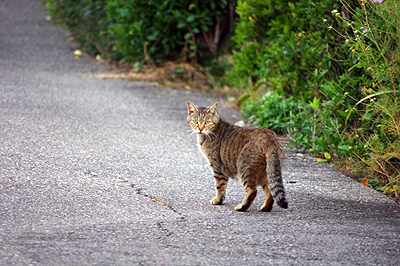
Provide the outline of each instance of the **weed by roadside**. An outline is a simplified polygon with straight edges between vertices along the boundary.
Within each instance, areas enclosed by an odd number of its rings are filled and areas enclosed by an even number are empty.
[[[259,125],[288,133],[293,140],[291,144],[321,157],[321,161],[328,161],[337,165],[342,171],[369,186],[391,196],[399,202],[400,168],[400,141],[399,128],[400,114],[398,94],[399,94],[400,72],[398,68],[400,61],[399,36],[400,7],[398,1],[363,0],[361,1],[335,1],[334,8],[328,15],[311,19],[313,32],[302,30],[300,22],[297,28],[290,23],[291,17],[308,7],[302,5],[301,1],[294,7],[289,4],[279,6],[289,18],[284,24],[269,23],[271,29],[287,26],[287,31],[275,38],[268,39],[271,33],[264,34],[266,47],[258,47],[257,39],[245,40],[241,43],[245,49],[237,53],[236,58],[243,57],[249,61],[244,60],[237,62],[235,71],[248,71],[242,65],[250,62],[255,69],[250,69],[247,88],[239,103],[243,103],[242,109],[247,116]],[[311,34],[315,39],[325,35],[323,41],[324,53],[316,53],[307,37]],[[264,20],[261,12],[248,23],[256,26]],[[244,14],[250,10],[249,3],[260,4],[256,1],[246,1],[241,7]],[[245,54],[250,48],[258,49],[257,59]],[[316,65],[312,59],[303,64],[301,58],[315,58],[320,55],[321,59]],[[293,58],[291,63],[279,58],[282,52]],[[287,67],[292,70],[300,70],[288,78]],[[256,62],[260,64],[259,69],[268,69],[258,75]],[[265,86],[269,91],[260,94],[258,89]],[[302,23],[307,26],[311,22],[304,19]],[[265,56],[259,55],[264,51],[270,53]],[[280,39],[282,46],[274,45]],[[269,13],[264,17],[275,16]],[[318,30],[322,35],[315,34]],[[317,40],[313,39],[314,47]],[[307,9],[312,13],[312,7]]]

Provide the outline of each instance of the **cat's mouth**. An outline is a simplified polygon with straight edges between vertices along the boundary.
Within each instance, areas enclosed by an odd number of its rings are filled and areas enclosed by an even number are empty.
[[[209,135],[203,130],[201,131],[197,129],[198,130],[194,130],[194,133],[200,135]]]
[[[207,137],[210,137],[210,133],[208,130],[207,132],[203,130],[204,131],[199,131],[199,129],[196,133],[199,135],[203,135]]]

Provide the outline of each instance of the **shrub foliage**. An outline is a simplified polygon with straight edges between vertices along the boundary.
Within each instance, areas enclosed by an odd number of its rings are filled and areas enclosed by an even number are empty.
[[[90,0],[43,0],[52,17],[53,20],[60,24],[66,25],[71,32],[84,47],[86,51],[92,54],[109,54],[113,42],[109,39],[108,32],[109,24],[107,20],[103,19],[106,15],[106,0],[100,0],[96,1]]]
[[[181,1],[172,0],[156,1],[126,0],[109,0],[107,6],[107,18],[110,23],[110,34],[115,40],[115,48],[117,52],[125,58],[132,59],[140,58],[144,56],[151,59],[164,59],[166,58],[174,60],[181,58],[197,61],[198,57],[205,51],[216,52],[225,46],[230,35],[234,10],[232,1],[225,0],[216,2],[211,0],[195,1],[191,0]]]
[[[361,178],[364,184],[394,195],[399,200],[400,164],[399,106],[398,102],[400,69],[398,69],[400,57],[399,4],[395,1],[370,0],[366,1],[314,0],[287,1],[262,0],[244,0],[238,2],[237,11],[240,18],[234,37],[236,48],[233,53],[234,67],[228,75],[235,86],[242,87],[244,94],[239,103],[247,99],[242,110],[257,123],[265,127],[273,128],[277,131],[285,131],[290,134],[296,147],[306,149],[324,157],[323,161],[332,160],[355,176]],[[256,89],[263,86],[269,88],[269,93],[262,95],[257,94]]]
[[[45,0],[51,12],[61,23],[66,24],[85,46],[89,51],[106,52],[108,57],[125,61],[139,61],[174,60],[179,59],[186,61],[202,62],[202,58],[207,58],[207,53],[216,53],[227,45],[233,26],[235,0],[227,0],[216,1],[208,0],[167,0],[159,1],[149,0],[145,1],[137,0],[99,0],[95,1],[89,0]]]
[[[245,86],[249,81],[254,84],[258,82],[264,83],[282,95],[291,96],[308,101],[321,94],[321,88],[327,80],[332,80],[336,76],[342,74],[345,69],[347,54],[342,51],[341,45],[337,43],[336,37],[326,33],[328,29],[321,26],[322,20],[328,16],[332,7],[338,5],[336,0],[313,1],[309,0],[295,1],[261,0],[246,0],[238,2],[237,12],[240,17],[233,39],[236,43],[236,50],[233,54],[234,62],[234,68],[229,76],[231,80],[239,86]],[[343,60],[332,61],[332,58],[339,58]]]

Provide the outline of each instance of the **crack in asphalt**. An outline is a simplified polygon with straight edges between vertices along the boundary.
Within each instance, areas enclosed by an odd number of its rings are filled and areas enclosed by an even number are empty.
[[[167,228],[163,226],[162,222],[157,222],[156,224],[159,228],[167,237],[172,235],[173,233],[168,230],[170,229],[167,229]]]
[[[131,184],[131,187],[135,190],[137,194],[149,199],[149,201],[153,201],[155,202],[159,201],[158,199],[148,194],[143,192],[143,188],[138,187],[134,184]],[[173,207],[172,205],[168,204],[165,201],[165,204],[157,204],[163,206],[164,206],[171,210],[173,212],[177,214],[179,220],[183,221],[186,219],[185,215],[180,212]],[[173,235],[173,232],[172,232],[167,228],[164,226],[162,221],[158,221],[160,222],[156,222],[156,224],[157,226],[164,235],[165,237],[169,237]]]
[[[131,184],[131,187],[135,190],[137,194],[142,196],[154,202],[161,201],[155,197],[143,192],[144,189],[139,187],[138,188],[136,184]],[[186,218],[186,216],[182,213],[180,212],[171,205],[165,202],[164,204],[157,204],[163,206],[164,206],[170,209],[170,210],[178,215],[180,220],[185,220]],[[159,223],[157,223],[157,227],[158,225],[161,229],[162,227],[163,226]],[[164,229],[168,231],[169,230],[164,228]]]

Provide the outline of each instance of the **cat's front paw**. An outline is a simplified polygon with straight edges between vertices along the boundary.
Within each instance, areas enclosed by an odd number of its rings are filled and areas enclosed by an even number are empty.
[[[224,200],[216,197],[214,197],[210,202],[212,203],[210,204],[217,205],[221,205],[223,201]]]

